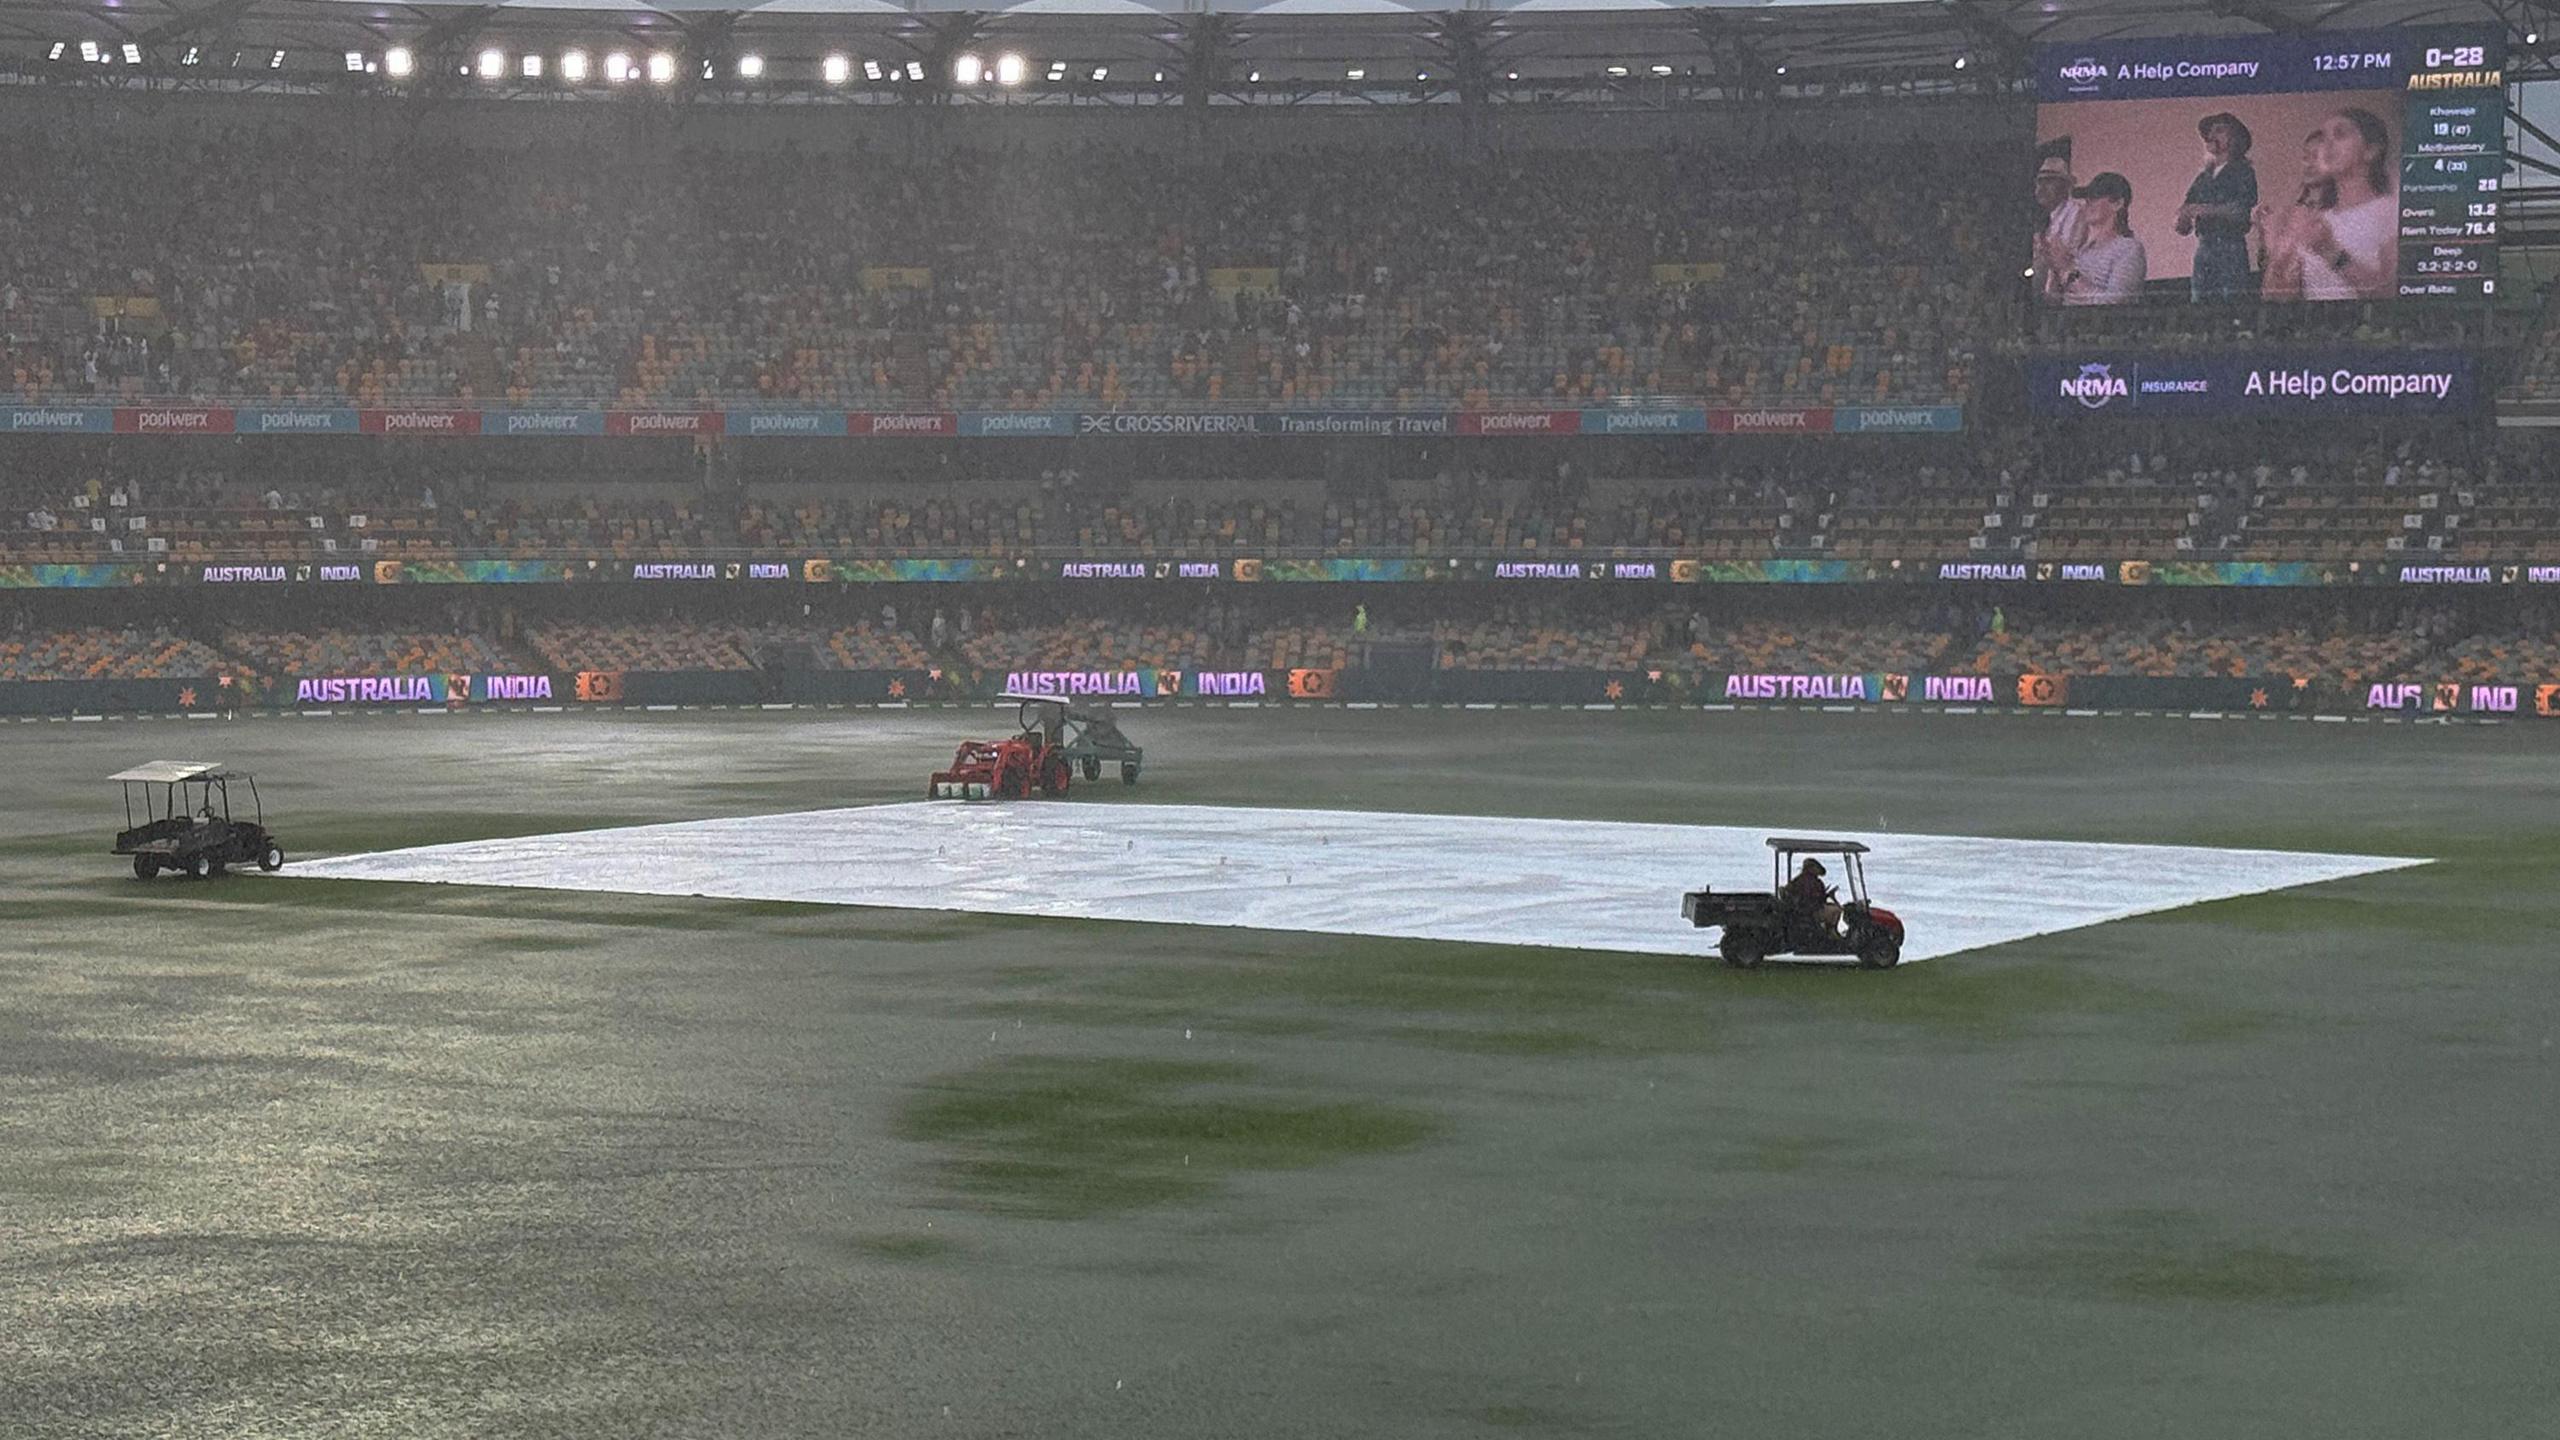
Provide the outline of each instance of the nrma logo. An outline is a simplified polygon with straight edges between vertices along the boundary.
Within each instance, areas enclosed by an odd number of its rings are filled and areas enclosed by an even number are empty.
[[[2092,57],[2080,57],[2061,67],[2059,73],[2061,78],[2074,84],[2086,85],[2104,79],[2108,73],[2106,68]]]
[[[2112,366],[2104,364],[2090,364],[2081,367],[2076,375],[2063,378],[2060,382],[2061,395],[2075,400],[2085,408],[2093,410],[2102,408],[2118,399],[2129,398],[2131,391],[2128,381],[2112,374]]]

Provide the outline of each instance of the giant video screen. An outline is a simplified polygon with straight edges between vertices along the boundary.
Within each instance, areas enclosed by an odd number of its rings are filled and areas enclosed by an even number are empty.
[[[2478,300],[2496,292],[2499,179],[2504,167],[2504,34],[2493,27],[2459,26],[2353,33],[2167,38],[2038,49],[2037,145],[2033,157],[2034,226],[2029,275],[2042,302],[2061,306],[2266,301]]]

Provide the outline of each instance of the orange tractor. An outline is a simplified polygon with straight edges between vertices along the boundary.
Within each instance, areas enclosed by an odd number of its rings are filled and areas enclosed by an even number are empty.
[[[1036,785],[1042,794],[1052,797],[1063,796],[1069,788],[1072,770],[1065,758],[1035,735],[1027,734],[1000,741],[965,741],[959,745],[951,768],[933,773],[929,786],[929,798],[987,799],[1028,798]]]

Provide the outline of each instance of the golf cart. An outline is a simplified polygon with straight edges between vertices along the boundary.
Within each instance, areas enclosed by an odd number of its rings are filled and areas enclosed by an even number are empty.
[[[1065,796],[1077,771],[1088,782],[1099,780],[1105,762],[1117,763],[1123,784],[1135,785],[1144,754],[1107,716],[1073,707],[1065,697],[1007,692],[998,698],[1018,705],[1019,734],[1004,741],[968,741],[959,746],[952,766],[929,777],[929,798],[1028,798],[1035,791],[1052,798]]]
[[[999,700],[1019,702],[1018,724],[1026,736],[1038,733],[1089,782],[1099,781],[1105,763],[1117,763],[1123,784],[1135,785],[1142,760],[1142,748],[1128,740],[1109,716],[1071,706],[1063,697],[1006,692]]]
[[[1765,841],[1773,855],[1773,883],[1769,891],[1718,893],[1709,888],[1683,895],[1682,914],[1696,928],[1721,927],[1718,952],[1729,966],[1752,969],[1769,956],[1854,957],[1862,968],[1887,969],[1899,963],[1905,928],[1896,915],[1871,903],[1862,865],[1868,846],[1850,840],[1773,837]],[[1820,909],[1787,891],[1798,856],[1838,858],[1849,895],[1844,903],[1836,887],[1824,886],[1824,904],[1839,906],[1838,928],[1824,924]]]
[[[222,873],[231,865],[252,863],[270,873],[283,867],[286,853],[264,824],[263,809],[253,776],[225,772],[216,763],[160,761],[138,766],[108,777],[123,786],[127,825],[117,834],[112,853],[132,856],[135,876],[148,881],[166,868],[198,878]],[[233,819],[227,786],[235,781],[248,785],[256,820]],[[136,799],[141,799],[138,825]]]

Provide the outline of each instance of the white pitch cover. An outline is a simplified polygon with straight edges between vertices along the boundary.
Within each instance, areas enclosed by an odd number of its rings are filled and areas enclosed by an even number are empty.
[[[288,875],[887,907],[1690,955],[1711,955],[1715,932],[1694,930],[1679,915],[1684,890],[1766,888],[1771,872],[1767,835],[1823,833],[1782,817],[1751,827],[1142,804],[1066,802],[894,804],[476,841],[299,862]],[[1922,960],[2187,905],[2425,864],[2413,858],[1860,832],[1877,901],[1907,923],[1906,961]]]

